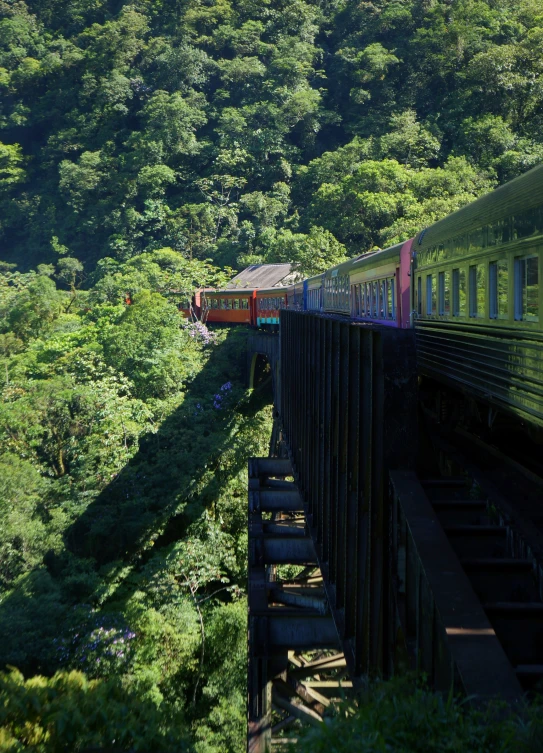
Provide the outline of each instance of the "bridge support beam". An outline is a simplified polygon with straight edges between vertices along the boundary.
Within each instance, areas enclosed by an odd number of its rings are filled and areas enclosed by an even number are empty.
[[[331,698],[340,696],[352,683],[345,678],[346,664],[343,654],[339,653],[339,641],[334,621],[330,615],[314,546],[306,524],[301,497],[294,482],[285,479],[294,473],[290,461],[276,458],[251,459],[249,466],[249,588],[248,753],[267,753],[283,734],[298,724],[319,724]],[[297,565],[298,575],[294,577],[281,569],[281,565]]]

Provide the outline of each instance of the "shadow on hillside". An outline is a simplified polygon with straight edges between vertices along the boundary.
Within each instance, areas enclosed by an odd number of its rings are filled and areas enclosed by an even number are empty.
[[[240,389],[220,390],[228,382],[244,385],[246,363],[245,332],[234,330],[229,332],[224,341],[214,347],[205,366],[188,386],[183,404],[161,423],[156,433],[142,437],[138,451],[117,476],[64,532],[64,546],[60,553],[49,552],[44,559],[44,566],[28,574],[19,588],[0,603],[1,663],[14,664],[26,674],[49,673],[57,668],[51,646],[75,605],[102,602],[105,592],[128,565],[137,566],[151,553],[181,537],[190,523],[198,519],[226,481],[236,476],[246,465],[245,452],[235,456],[225,469],[222,463],[218,473],[208,474],[226,450],[232,447],[232,431],[236,420],[250,421],[269,399],[256,390],[251,398],[235,405],[244,392]],[[123,594],[126,598],[131,584],[123,583]],[[207,473],[205,485],[201,484],[203,473]],[[217,394],[222,396],[217,409]]]

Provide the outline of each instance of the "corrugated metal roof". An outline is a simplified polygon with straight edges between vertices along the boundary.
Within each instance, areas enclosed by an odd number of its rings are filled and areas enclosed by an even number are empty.
[[[227,284],[226,289],[255,288],[271,288],[281,286],[292,275],[291,264],[265,264],[253,265],[247,268],[236,276]]]

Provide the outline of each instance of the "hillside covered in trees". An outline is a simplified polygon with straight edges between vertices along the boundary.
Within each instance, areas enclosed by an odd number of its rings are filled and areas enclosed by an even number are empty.
[[[102,260],[101,271],[142,252],[167,246],[192,258],[207,258],[239,269],[251,259],[297,261],[305,271],[319,270],[337,259],[397,240],[539,162],[543,155],[541,49],[543,22],[539,0],[376,0],[367,3],[342,0],[144,0],[132,4],[102,0],[39,0],[10,2],[0,3],[0,258],[26,268],[56,261],[59,253],[79,259],[89,275]]]
[[[293,262],[304,275],[321,271],[346,257],[400,240],[543,160],[543,13],[540,0],[221,0],[0,0],[0,668],[16,667],[0,676],[0,746],[1,750],[72,751],[89,748],[241,753],[245,746],[246,556],[246,458],[266,453],[272,414],[265,391],[247,394],[243,382],[244,331],[208,329],[182,321],[170,292],[220,284],[250,262]]]

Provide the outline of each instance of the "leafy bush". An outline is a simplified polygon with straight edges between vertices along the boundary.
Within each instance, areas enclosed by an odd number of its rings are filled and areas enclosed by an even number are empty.
[[[79,751],[89,748],[106,748],[110,750],[161,751],[171,753],[191,751],[182,719],[173,715],[166,718],[155,705],[140,701],[135,694],[125,690],[115,677],[105,680],[89,680],[80,672],[58,672],[51,678],[36,676],[26,681],[20,672],[12,670],[8,673],[0,673],[0,750],[16,753],[27,749],[38,753],[63,753],[67,751]]]
[[[415,682],[412,677],[402,677],[386,682],[372,683],[358,700],[344,703],[338,708],[335,716],[326,719],[320,727],[309,730],[292,749],[299,753],[395,753],[518,753],[540,753],[543,745],[543,719],[538,704],[514,712],[499,704],[491,705],[485,710],[478,710],[465,700],[446,699]]]

